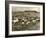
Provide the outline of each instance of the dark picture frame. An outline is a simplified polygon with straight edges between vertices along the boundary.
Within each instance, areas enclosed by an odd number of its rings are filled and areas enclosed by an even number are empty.
[[[28,36],[34,36],[45,35],[45,3],[39,2],[28,2],[16,1],[5,1],[5,37],[17,37]],[[42,32],[44,33],[40,33],[32,34],[27,34],[15,35],[9,35],[9,25],[8,27],[9,23],[9,4],[15,4],[16,3],[24,4],[28,4],[31,5],[29,4],[36,5],[42,5],[43,7],[43,17],[42,15],[43,19],[43,29],[42,27],[43,31]]]

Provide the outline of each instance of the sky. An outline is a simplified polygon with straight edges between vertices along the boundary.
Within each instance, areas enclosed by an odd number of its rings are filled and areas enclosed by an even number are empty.
[[[13,12],[17,11],[21,11],[30,10],[34,10],[39,12],[40,10],[40,8],[38,7],[12,7],[13,9],[12,8]]]

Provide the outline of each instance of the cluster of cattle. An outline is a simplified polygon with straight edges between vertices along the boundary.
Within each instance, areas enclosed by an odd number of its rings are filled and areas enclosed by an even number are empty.
[[[23,17],[22,19],[20,18],[15,17],[15,19],[11,21],[13,22],[13,27],[18,30],[22,30],[23,28],[23,31],[25,27],[27,30],[27,26],[29,29],[29,27],[34,25],[41,20],[37,17],[29,17],[27,18]]]

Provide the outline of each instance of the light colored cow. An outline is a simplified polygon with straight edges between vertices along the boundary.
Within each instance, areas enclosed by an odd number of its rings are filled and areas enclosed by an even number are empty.
[[[17,17],[15,20],[12,21],[15,23],[19,21]]]

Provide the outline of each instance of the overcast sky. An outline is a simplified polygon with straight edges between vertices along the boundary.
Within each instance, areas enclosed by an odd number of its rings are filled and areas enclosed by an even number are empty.
[[[30,10],[34,10],[40,12],[40,8],[38,7],[14,7],[13,5],[12,10],[13,12],[18,11]]]

